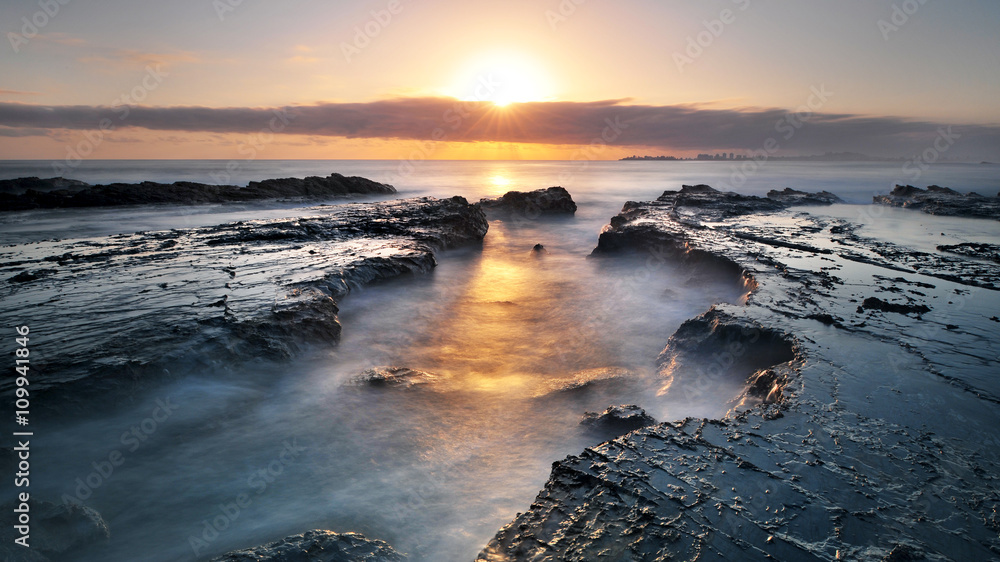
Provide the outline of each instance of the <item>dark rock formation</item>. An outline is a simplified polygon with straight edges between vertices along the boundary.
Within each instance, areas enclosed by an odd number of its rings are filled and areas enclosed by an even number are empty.
[[[492,198],[482,198],[478,204],[486,211],[492,214],[515,214],[526,218],[530,218],[541,215],[556,214],[574,214],[578,207],[566,189],[559,187],[551,187],[528,192],[511,191],[500,197]]]
[[[41,192],[48,192],[58,190],[76,191],[90,187],[90,184],[80,181],[60,177],[43,179],[36,177],[22,177],[24,178],[0,180],[0,194],[5,194],[18,195],[30,190]]]
[[[923,304],[915,304],[891,303],[875,297],[867,297],[859,308],[866,310],[876,310],[884,312],[889,312],[903,314],[922,314],[930,312],[930,308]]]
[[[992,285],[1000,276],[1000,266],[982,260],[927,254],[858,236],[850,223],[784,211],[784,203],[719,193],[702,186],[668,193],[655,202],[627,204],[602,235],[595,255],[641,252],[690,264],[722,263],[752,281],[745,305],[721,305],[678,328],[658,360],[665,399],[696,402],[731,397],[732,411],[722,420],[688,419],[645,427],[555,463],[550,478],[531,506],[498,532],[478,557],[488,561],[695,560],[802,560],[995,559],[1000,551],[1000,494],[1000,446],[1000,382],[993,373],[1000,341],[993,318],[1000,303],[996,290],[969,291],[968,286]],[[912,311],[935,308],[921,315],[869,314],[855,309],[873,293],[906,293]],[[887,270],[906,274],[887,278]]]
[[[991,261],[995,263],[1000,263],[1000,245],[996,244],[980,243],[963,243],[955,245],[941,245],[937,246],[938,250]]]
[[[829,205],[844,202],[839,197],[829,192],[825,191],[817,193],[809,193],[788,188],[786,188],[782,191],[772,190],[767,193],[767,198],[791,205],[800,206],[808,206]]]
[[[897,185],[889,195],[874,196],[874,203],[891,206],[914,209],[918,209],[926,213],[936,215],[988,218],[1000,220],[1000,194],[996,197],[988,197],[973,193],[963,194],[946,187],[930,186],[925,190],[912,186]]]
[[[373,387],[378,388],[384,387],[397,388],[406,388],[417,387],[434,383],[439,379],[439,375],[402,367],[393,367],[376,367],[365,370],[362,374],[348,381],[347,386]]]
[[[195,204],[254,201],[284,198],[320,199],[364,195],[392,194],[397,192],[392,186],[359,177],[346,177],[335,173],[326,178],[318,177],[271,179],[258,182],[250,182],[248,186],[214,185],[191,182],[177,182],[170,184],[147,182],[136,184],[115,183],[106,185],[90,185],[60,178],[41,180],[37,178],[24,178],[0,182],[0,211],[9,211],[42,208],[96,207],[163,203],[180,204]]]
[[[98,406],[137,389],[146,378],[163,376],[176,365],[187,370],[213,360],[212,371],[224,376],[229,370],[237,374],[245,361],[283,360],[311,345],[334,345],[341,337],[337,303],[355,288],[400,275],[428,272],[436,265],[436,251],[482,241],[489,226],[485,216],[479,208],[459,197],[441,200],[428,198],[372,203],[355,203],[310,209],[311,215],[288,219],[245,221],[210,227],[111,236],[99,239],[55,241],[8,246],[0,249],[0,314],[5,318],[31,318],[35,325],[63,326],[61,338],[32,340],[32,395],[59,394],[34,402],[71,412],[76,405]],[[0,381],[3,396],[13,393],[13,379]],[[37,273],[55,260],[60,267],[42,276]]]
[[[14,543],[14,539],[20,536],[13,528],[13,524],[5,525],[0,530],[0,556],[4,561],[17,562],[41,562],[63,560],[74,555],[78,555],[82,550],[95,547],[105,543],[110,537],[108,526],[99,513],[85,506],[76,504],[55,504],[45,501],[29,500],[30,508],[30,531],[29,540],[30,548],[25,548]],[[18,503],[10,502],[0,508],[10,517]]]
[[[211,562],[403,562],[407,559],[383,541],[368,539],[359,533],[346,533],[340,534],[323,530],[313,530],[250,549],[231,552],[213,559]]]
[[[641,407],[634,405],[617,405],[609,407],[603,412],[599,413],[589,412],[585,413],[580,425],[605,439],[621,436],[639,428],[655,424],[656,420],[650,416]]]

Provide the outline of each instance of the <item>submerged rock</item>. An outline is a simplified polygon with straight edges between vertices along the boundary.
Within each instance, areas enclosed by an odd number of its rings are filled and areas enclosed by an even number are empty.
[[[539,215],[554,214],[572,214],[576,212],[577,206],[568,191],[561,187],[552,187],[528,192],[511,191],[500,197],[480,199],[479,205],[488,212],[496,214],[516,214],[528,218]]]
[[[115,183],[104,185],[89,185],[79,181],[54,178],[43,180],[34,177],[0,181],[0,212],[41,208],[59,208],[139,205],[159,203],[194,204],[253,201],[283,198],[299,198],[322,199],[338,197],[397,193],[393,186],[358,177],[348,177],[334,173],[327,177],[285,178],[251,182],[245,187],[229,185],[214,185],[191,182],[177,182],[170,184],[143,182],[136,184]]]
[[[866,310],[875,310],[903,314],[922,314],[930,312],[930,308],[923,304],[915,304],[891,303],[875,297],[867,297],[859,308]]]
[[[434,374],[403,367],[393,367],[376,367],[365,370],[362,374],[348,381],[347,386],[406,388],[431,384],[437,381],[440,377]]]
[[[295,535],[264,545],[244,550],[236,551],[215,558],[210,562],[405,562],[406,558],[383,541],[369,539],[358,533],[336,533],[324,530],[314,530],[301,534]]]
[[[111,536],[108,525],[97,511],[83,505],[66,503],[56,504],[47,501],[29,500],[30,510],[30,529],[29,540],[30,548],[25,548],[14,543],[14,539],[20,536],[11,525],[5,525],[0,532],[0,554],[5,561],[18,562],[44,562],[48,560],[62,560],[78,554],[83,550],[96,547],[107,542]],[[4,513],[13,514],[18,502],[10,502],[2,506]]]
[[[60,338],[32,340],[32,392],[38,396],[49,394],[35,403],[65,412],[80,406],[94,409],[138,390],[147,379],[161,378],[166,370],[183,372],[210,364],[215,374],[239,373],[248,361],[287,359],[311,345],[334,345],[341,334],[337,303],[354,289],[385,279],[427,272],[435,267],[437,251],[482,241],[489,226],[483,211],[460,197],[447,199],[424,198],[373,203],[355,203],[308,209],[309,216],[236,222],[211,227],[117,235],[84,240],[49,241],[0,247],[0,289],[8,295],[0,301],[0,315],[6,318],[30,318],[38,326],[62,326]],[[38,272],[53,259],[62,265],[46,275],[14,275],[19,271]],[[0,381],[0,394],[10,396],[14,389],[13,379]]]
[[[604,412],[598,413],[589,412],[585,413],[580,423],[585,428],[606,438],[620,436],[637,429],[657,423],[655,419],[647,414],[643,409],[636,405],[618,405],[609,407]]]
[[[996,197],[988,197],[973,193],[963,194],[949,188],[932,185],[925,190],[909,185],[896,185],[891,194],[874,196],[873,201],[877,204],[914,209],[918,209],[925,213],[936,215],[956,216],[980,218],[988,218],[1000,220],[1000,194]]]

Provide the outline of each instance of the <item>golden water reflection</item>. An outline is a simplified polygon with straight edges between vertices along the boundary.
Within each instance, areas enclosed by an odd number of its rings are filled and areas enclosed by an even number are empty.
[[[467,390],[523,394],[557,379],[570,378],[581,369],[614,365],[614,358],[599,336],[595,316],[587,314],[587,304],[583,297],[585,290],[578,281],[580,269],[590,266],[579,256],[558,255],[512,247],[502,225],[493,224],[484,249],[469,279],[463,286],[456,286],[454,298],[443,314],[430,324],[422,348],[420,363],[430,370],[447,375],[451,384]]]

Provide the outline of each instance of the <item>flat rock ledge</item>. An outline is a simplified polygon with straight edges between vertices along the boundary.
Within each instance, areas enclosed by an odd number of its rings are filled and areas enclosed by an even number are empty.
[[[950,216],[956,216],[1000,220],[1000,193],[995,197],[984,196],[976,193],[963,194],[949,188],[933,185],[923,189],[907,185],[897,185],[889,195],[880,195],[873,198],[873,203],[884,205],[919,210],[928,214]]]
[[[37,400],[69,411],[99,395],[103,403],[140,386],[145,379],[168,376],[170,371],[210,370],[219,374],[236,373],[247,361],[284,360],[312,345],[336,345],[341,335],[337,303],[355,288],[402,275],[428,272],[435,266],[437,251],[481,242],[489,228],[484,212],[461,197],[446,199],[421,198],[372,203],[352,203],[308,209],[305,216],[288,219],[244,221],[209,227],[118,235],[88,239],[46,241],[0,247],[0,314],[5,318],[32,318],[32,335],[32,390],[33,394],[58,393],[58,397]],[[13,393],[12,379],[0,383],[0,395]],[[42,336],[59,325],[60,340]]]
[[[691,402],[728,398],[733,409],[722,419],[685,419],[643,427],[555,463],[548,482],[530,506],[496,534],[479,555],[479,560],[551,562],[686,560],[801,561],[1000,560],[1000,435],[1000,383],[994,375],[1000,341],[993,319],[1000,295],[954,269],[979,267],[992,281],[1000,268],[982,260],[951,255],[944,260],[855,235],[853,224],[788,210],[786,202],[718,192],[706,186],[691,186],[646,203],[629,202],[602,233],[595,255],[637,252],[738,276],[749,290],[744,305],[722,304],[683,325],[668,342],[658,362],[666,396]]]
[[[348,177],[335,173],[327,177],[284,178],[250,182],[246,187],[207,184],[192,182],[177,182],[170,184],[143,182],[136,184],[115,183],[104,185],[93,185],[63,178],[42,179],[31,177],[0,181],[0,211],[12,211],[45,208],[68,208],[158,204],[182,204],[186,205],[231,202],[243,202],[288,198],[317,200],[341,197],[394,194],[396,190],[393,186],[358,177]]]
[[[358,533],[336,533],[324,530],[314,530],[295,535],[264,545],[244,550],[231,552],[213,559],[209,562],[405,562],[406,558],[383,541],[369,539]]]
[[[568,191],[562,187],[550,187],[529,192],[511,191],[500,197],[481,199],[478,205],[490,214],[517,215],[528,219],[544,215],[567,214],[575,214],[577,206]]]

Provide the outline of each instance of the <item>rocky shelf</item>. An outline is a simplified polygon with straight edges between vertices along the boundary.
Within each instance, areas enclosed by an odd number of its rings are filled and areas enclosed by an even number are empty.
[[[200,366],[221,373],[238,370],[245,361],[287,358],[311,344],[333,345],[340,340],[337,303],[355,288],[400,275],[426,272],[436,266],[436,251],[482,241],[489,227],[482,211],[459,196],[451,199],[420,198],[374,203],[354,203],[306,209],[304,216],[288,219],[243,221],[210,227],[116,235],[90,239],[54,240],[0,247],[0,313],[5,318],[30,318],[40,326],[60,326],[59,335],[32,331],[32,394],[59,394],[36,401],[40,404],[58,404],[63,414],[87,403],[93,396],[102,395],[101,405],[126,396],[148,379],[166,377],[175,364],[188,372]],[[13,392],[13,378],[0,384],[0,392],[5,396]]]
[[[397,192],[393,186],[376,182],[362,177],[348,177],[334,173],[327,177],[285,178],[250,182],[246,187],[185,182],[166,184],[146,181],[136,184],[115,183],[104,185],[91,185],[80,181],[61,178],[42,179],[34,177],[0,181],[0,212],[44,208],[98,207],[154,204],[197,204],[254,201],[291,198],[316,200],[352,196],[393,194]]]
[[[747,285],[746,305],[720,305],[680,327],[659,358],[662,392],[695,401],[736,384],[731,413],[721,420],[685,419],[643,427],[554,464],[549,480],[532,505],[498,533],[478,557],[489,561],[697,560],[1000,560],[1000,482],[996,427],[1000,426],[1000,381],[995,380],[997,333],[989,316],[1000,307],[996,286],[1000,265],[971,257],[922,254],[855,235],[851,224],[786,209],[802,196],[755,198],[693,185],[646,203],[629,202],[601,235],[595,256],[641,251],[673,258],[707,274],[727,274]]]
[[[946,187],[929,186],[926,190],[907,185],[897,185],[889,195],[874,196],[874,203],[891,206],[918,209],[926,213],[935,215],[958,216],[1000,220],[1000,193],[995,197],[982,196],[976,193],[963,194]]]

